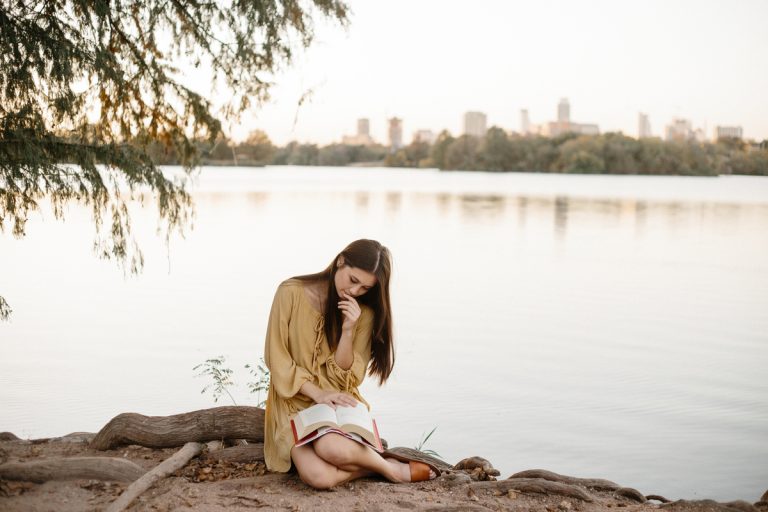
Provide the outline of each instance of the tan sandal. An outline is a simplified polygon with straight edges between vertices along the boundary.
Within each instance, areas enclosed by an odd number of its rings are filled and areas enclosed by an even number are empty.
[[[430,480],[430,471],[434,472],[435,477],[440,476],[441,470],[432,464],[422,461],[418,461],[400,454],[386,450],[380,454],[382,457],[395,459],[401,462],[408,463],[410,472],[411,482],[425,481]]]
[[[431,469],[428,465],[422,462],[414,461],[409,461],[410,477],[410,481],[413,482],[427,481],[430,480],[430,473]]]

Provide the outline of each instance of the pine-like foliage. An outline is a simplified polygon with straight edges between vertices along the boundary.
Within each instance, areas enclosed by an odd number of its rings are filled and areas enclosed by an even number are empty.
[[[221,130],[221,120],[230,119],[267,98],[272,73],[290,61],[293,49],[311,44],[314,18],[320,16],[345,24],[349,10],[342,0],[241,0],[217,1],[171,0],[32,0],[24,1],[0,0],[0,228],[22,238],[29,215],[45,200],[59,219],[69,201],[77,201],[91,208],[97,230],[96,250],[102,257],[113,258],[135,273],[144,262],[132,236],[126,201],[146,193],[155,199],[165,234],[184,226],[193,208],[183,180],[171,179],[155,167],[147,152],[149,145],[158,143],[175,152],[187,173],[194,168],[200,157],[200,141],[214,141]],[[193,87],[206,87],[211,84],[191,84],[184,71],[198,67],[207,68],[229,98],[222,112],[214,112],[211,102]],[[11,308],[0,296],[0,318],[7,318]]]

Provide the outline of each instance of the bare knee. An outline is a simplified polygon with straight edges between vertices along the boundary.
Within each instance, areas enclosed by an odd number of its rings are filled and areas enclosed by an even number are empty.
[[[318,467],[306,467],[305,468],[297,467],[298,472],[301,479],[304,483],[316,489],[323,490],[329,489],[338,483],[333,478],[328,472]]]
[[[351,441],[338,435],[326,435],[316,440],[313,444],[316,454],[327,462],[337,467],[342,467],[354,464],[357,445],[354,441]]]

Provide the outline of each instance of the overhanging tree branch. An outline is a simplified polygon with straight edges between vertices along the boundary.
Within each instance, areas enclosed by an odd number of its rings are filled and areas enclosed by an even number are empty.
[[[184,68],[201,64],[199,55],[206,55],[213,82],[221,77],[232,96],[222,107],[225,116],[236,116],[252,103],[265,100],[271,83],[264,78],[291,61],[293,36],[304,46],[312,42],[314,17],[324,17],[346,25],[349,7],[341,0],[196,1],[192,0],[93,2],[82,0],[7,2],[0,3],[0,232],[10,226],[13,236],[22,237],[30,213],[38,210],[42,199],[48,199],[55,215],[62,218],[65,204],[74,200],[92,209],[97,252],[138,273],[144,258],[131,235],[131,224],[123,188],[132,193],[140,187],[153,196],[167,239],[172,231],[183,229],[192,213],[192,201],[184,186],[163,174],[153,163],[147,148],[154,144],[176,152],[187,174],[198,164],[201,152],[214,144],[223,123],[212,111],[213,105],[186,82]],[[0,319],[7,318],[11,310],[6,301],[0,297]],[[108,232],[104,233],[103,216],[111,216]]]

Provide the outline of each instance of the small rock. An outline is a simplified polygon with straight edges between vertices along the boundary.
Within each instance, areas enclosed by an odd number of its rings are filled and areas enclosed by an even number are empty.
[[[467,492],[467,496],[473,501],[479,501],[479,499],[474,491],[471,487],[469,487]]]
[[[510,489],[507,491],[507,495],[509,499],[516,499],[518,498],[520,493],[512,489]]]
[[[565,511],[569,511],[572,509],[572,505],[569,501],[564,500],[559,503],[558,508],[561,510]]]

